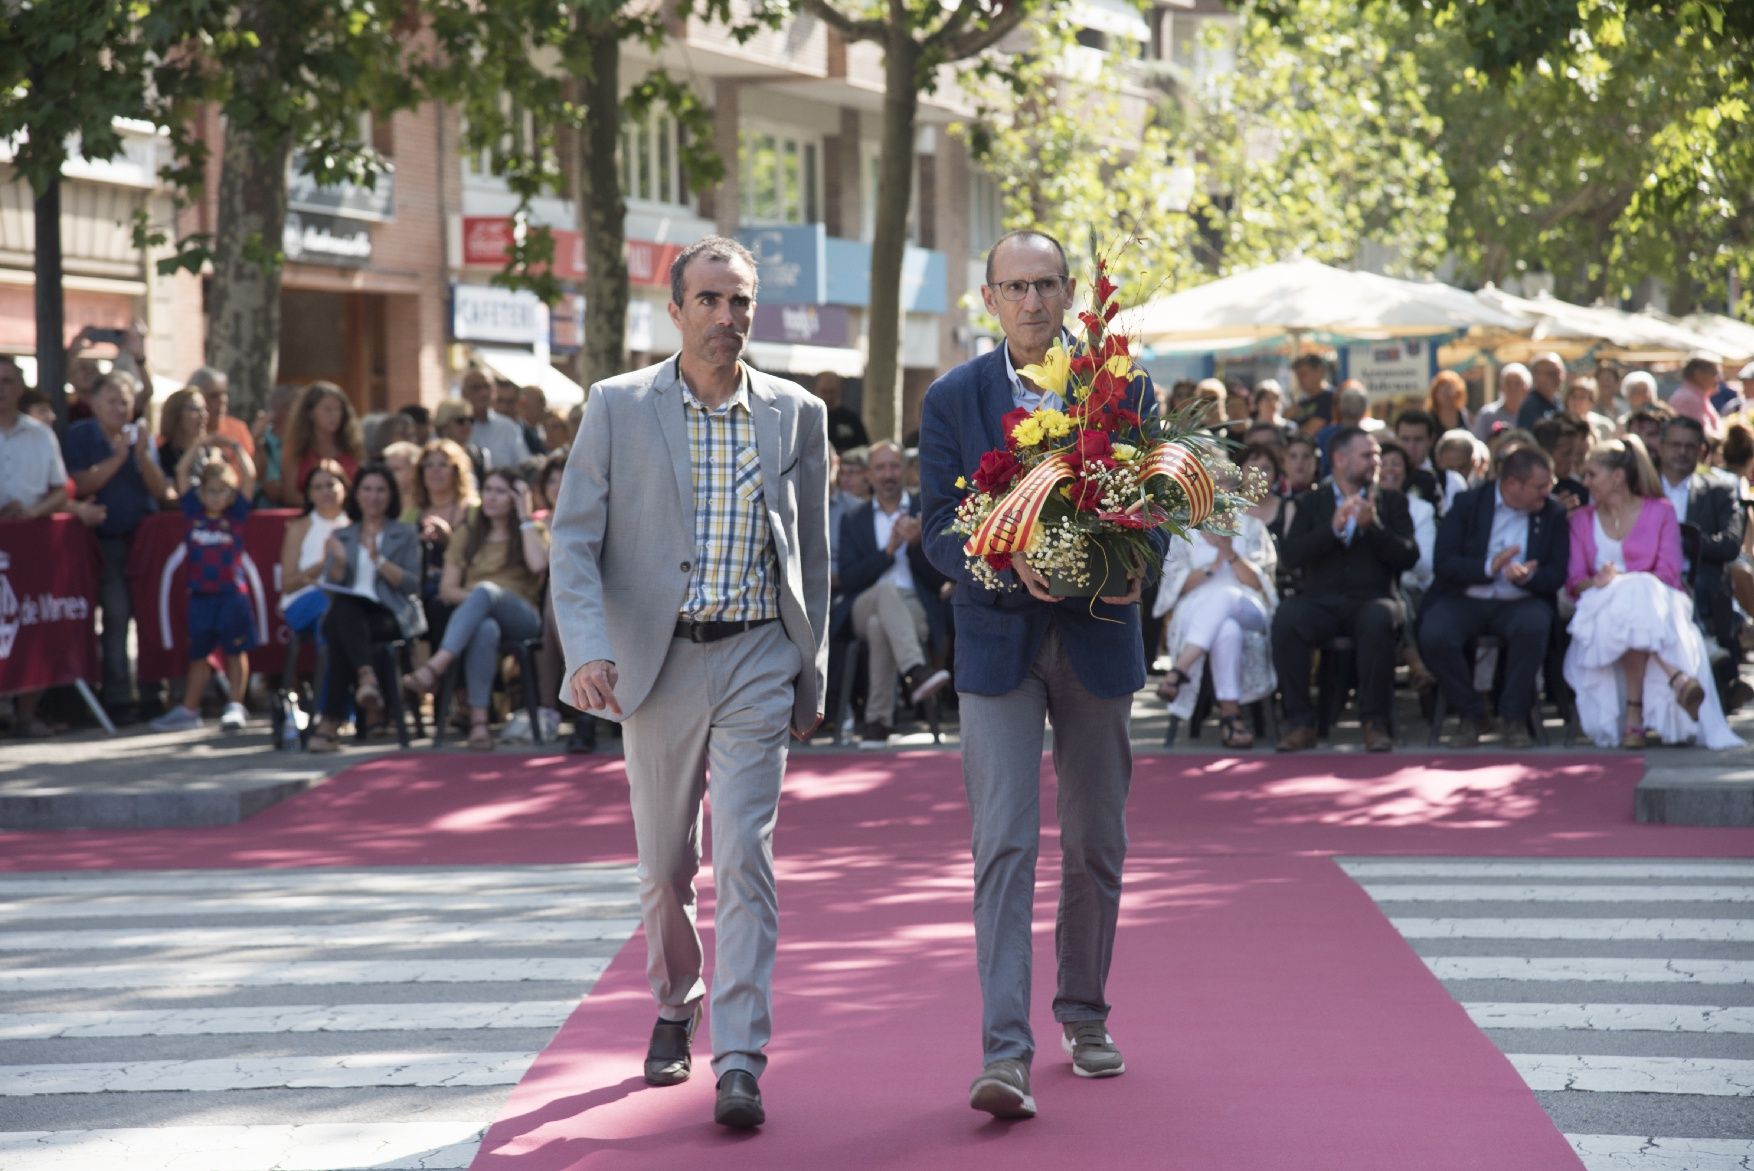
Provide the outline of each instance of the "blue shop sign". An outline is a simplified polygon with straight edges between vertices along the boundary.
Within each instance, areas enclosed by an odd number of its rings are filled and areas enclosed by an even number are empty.
[[[827,242],[827,302],[865,308],[870,302],[872,248],[861,242],[830,238]],[[948,308],[946,255],[941,252],[910,246],[904,252],[902,278],[902,305],[905,312],[932,314],[945,313]]]
[[[759,279],[759,299],[776,303],[801,304],[822,304],[826,302],[824,277],[825,225],[815,224],[750,228],[739,231],[738,238],[756,256]]]

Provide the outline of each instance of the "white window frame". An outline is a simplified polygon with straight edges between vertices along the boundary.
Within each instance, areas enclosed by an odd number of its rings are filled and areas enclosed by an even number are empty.
[[[618,139],[618,162],[624,195],[629,204],[645,207],[686,210],[692,206],[692,196],[688,189],[680,159],[681,137],[679,123],[666,109],[653,108],[642,123],[626,122]],[[643,166],[651,181],[648,185],[639,182],[639,168]]]
[[[739,164],[738,169],[741,220],[747,224],[807,224],[821,221],[823,208],[823,148],[821,136],[804,128],[755,120],[745,120],[739,123]],[[777,157],[784,157],[788,147],[792,148],[799,171],[791,178],[795,193],[781,194],[782,207],[758,207],[753,169],[749,164],[752,144],[757,139],[771,140]]]
[[[865,140],[860,146],[861,189],[861,241],[868,244],[874,240],[878,187],[881,163],[882,143]],[[919,159],[917,153],[910,158],[910,194],[906,227],[906,238],[909,243],[918,244],[921,199]]]
[[[968,221],[970,256],[984,257],[986,251],[1004,230],[1004,203],[1002,189],[998,179],[977,169],[970,172]]]
[[[503,188],[503,180],[493,174],[487,152],[460,152],[463,176],[467,186]],[[536,140],[536,120],[534,111],[526,109],[517,117],[515,126],[500,139],[500,148],[508,151],[520,138],[525,144]],[[511,95],[502,93],[499,98],[499,109],[509,118],[514,114],[514,108]],[[551,157],[543,161],[548,169],[558,168],[558,158]]]

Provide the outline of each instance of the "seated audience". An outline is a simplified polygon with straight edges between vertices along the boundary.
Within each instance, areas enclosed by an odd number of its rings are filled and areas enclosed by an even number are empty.
[[[1681,522],[1697,528],[1701,537],[1697,563],[1683,565],[1683,571],[1694,592],[1695,619],[1720,646],[1735,647],[1737,621],[1733,600],[1725,582],[1725,568],[1741,553],[1746,522],[1736,487],[1699,470],[1705,444],[1704,427],[1692,418],[1683,416],[1670,419],[1664,426],[1658,453],[1661,490]]]
[[[903,453],[893,441],[879,440],[868,448],[868,473],[873,497],[844,514],[839,542],[839,574],[844,606],[850,607],[851,634],[867,643],[867,685],[865,717],[861,734],[862,747],[883,747],[893,730],[897,674],[901,676],[909,705],[920,703],[950,682],[949,672],[931,665],[931,651],[946,627],[940,592],[945,579],[929,564],[922,547],[919,497],[904,490]]]
[[[1563,412],[1566,416],[1586,426],[1589,430],[1591,443],[1614,437],[1618,428],[1614,420],[1596,411],[1599,389],[1594,377],[1580,374],[1571,377],[1566,385]]]
[[[1521,408],[1528,395],[1532,379],[1528,367],[1518,361],[1504,366],[1498,373],[1499,398],[1483,406],[1475,417],[1472,429],[1477,438],[1489,443],[1498,432],[1504,429],[1517,427]]]
[[[428,638],[434,642],[441,640],[451,607],[439,597],[448,547],[455,533],[462,529],[471,509],[479,504],[477,481],[471,461],[460,446],[448,438],[436,438],[427,444],[419,461],[413,501],[400,519],[417,527],[422,551],[422,580],[418,593],[426,615]]]
[[[1309,490],[1315,484],[1319,474],[1320,456],[1318,447],[1312,436],[1300,435],[1292,438],[1286,445],[1283,455],[1284,490],[1286,495],[1293,496]]]
[[[1547,352],[1535,356],[1529,363],[1531,386],[1516,417],[1516,425],[1521,429],[1533,431],[1535,423],[1546,416],[1561,412],[1564,386],[1565,366],[1562,358],[1557,353]]]
[[[337,732],[352,703],[365,730],[382,725],[385,693],[372,658],[373,643],[416,638],[425,630],[424,614],[415,599],[420,579],[419,542],[415,527],[396,520],[401,504],[393,476],[380,464],[368,464],[360,470],[345,509],[353,523],[333,533],[326,543],[322,584],[332,595],[321,626],[328,650],[328,673],[322,690],[321,717],[308,743],[310,752],[325,753],[338,750]]]
[[[279,609],[288,627],[306,638],[320,631],[323,617],[327,613],[330,594],[320,587],[328,538],[351,522],[345,511],[350,484],[345,471],[337,461],[319,461],[306,476],[303,488],[304,512],[286,526],[282,541]]]
[[[1467,487],[1465,477],[1439,470],[1432,459],[1439,432],[1436,418],[1424,410],[1407,410],[1397,416],[1395,422],[1395,441],[1404,453],[1408,465],[1406,483],[1402,489],[1408,496],[1416,496],[1432,505],[1435,515],[1441,515],[1447,508],[1449,500]]]
[[[1676,414],[1693,419],[1701,424],[1708,438],[1717,439],[1721,434],[1721,419],[1712,401],[1719,389],[1722,373],[1720,360],[1714,355],[1696,354],[1687,361],[1682,370],[1680,384],[1670,395],[1666,403]]]
[[[490,458],[486,451],[474,441],[476,416],[468,401],[448,400],[439,405],[433,417],[435,438],[450,441],[463,451],[470,464],[476,483],[480,483],[490,463]]]
[[[1564,664],[1564,676],[1576,694],[1578,723],[1596,745],[1642,749],[1653,736],[1670,745],[1696,741],[1714,749],[1742,746],[1723,716],[1706,656],[1705,642],[1693,619],[1693,605],[1684,588],[1678,523],[1641,441],[1628,437],[1592,447],[1582,473],[1594,501],[1571,514],[1567,591],[1578,601],[1568,628],[1571,637]]]
[[[1273,538],[1259,520],[1245,512],[1237,518],[1237,534],[1230,536],[1202,532],[1187,540],[1171,541],[1166,553],[1154,611],[1157,616],[1169,615],[1167,642],[1172,665],[1156,694],[1167,702],[1170,715],[1186,720],[1193,714],[1206,662],[1210,658],[1213,692],[1220,714],[1220,741],[1226,748],[1252,748],[1254,735],[1241,716],[1240,705],[1271,696],[1277,685],[1269,642],[1272,615],[1279,601],[1275,584],[1278,556]]]
[[[1353,640],[1365,747],[1374,753],[1394,747],[1388,731],[1400,611],[1393,590],[1399,576],[1416,565],[1419,551],[1404,495],[1377,487],[1381,453],[1376,439],[1355,426],[1335,434],[1330,445],[1334,475],[1300,498],[1291,530],[1279,551],[1288,568],[1303,573],[1300,592],[1280,603],[1272,624],[1273,654],[1288,726],[1278,745],[1280,751],[1308,750],[1316,745],[1315,712],[1310,693],[1310,669],[1314,653],[1332,638],[1345,634]]]
[[[1584,457],[1591,443],[1587,426],[1566,415],[1555,413],[1542,417],[1535,425],[1532,432],[1537,443],[1549,456],[1553,463],[1555,482],[1553,491],[1568,512],[1589,502],[1589,491],[1578,477]]]
[[[1624,407],[1616,419],[1623,430],[1627,426],[1627,416],[1639,409],[1659,402],[1657,382],[1654,376],[1647,371],[1639,370],[1624,374],[1620,384],[1620,393]]]
[[[1239,469],[1246,474],[1251,467],[1259,467],[1266,477],[1269,489],[1265,496],[1248,510],[1249,514],[1261,523],[1276,545],[1284,540],[1296,511],[1295,499],[1283,492],[1283,461],[1280,448],[1262,445],[1245,448],[1238,463]]]
[[[1623,429],[1625,434],[1638,437],[1648,451],[1654,451],[1659,447],[1662,428],[1667,421],[1675,416],[1675,412],[1664,402],[1650,402],[1634,408],[1625,419]],[[1629,374],[1627,381],[1631,382],[1634,376]]]
[[[1486,475],[1490,464],[1489,448],[1466,429],[1452,429],[1441,434],[1433,452],[1433,464],[1440,473],[1452,473],[1462,479],[1468,487],[1476,487]]]
[[[356,483],[360,464],[364,457],[364,445],[360,425],[351,402],[343,391],[333,383],[318,380],[307,385],[298,393],[290,410],[290,421],[282,449],[280,486],[273,496],[278,503],[291,507],[302,503],[302,485],[310,470],[321,460],[334,460]]]
[[[378,458],[391,472],[397,483],[400,496],[405,505],[413,500],[418,478],[418,466],[422,450],[410,441],[398,440],[385,447]],[[396,415],[388,417],[406,420],[406,416]],[[410,422],[408,430],[413,430]]]
[[[402,679],[405,688],[416,693],[429,693],[455,660],[464,659],[464,682],[470,714],[469,748],[487,750],[494,746],[489,726],[491,693],[503,643],[536,638],[541,632],[541,595],[548,568],[549,542],[547,526],[531,517],[530,488],[509,468],[491,468],[481,486],[481,502],[464,531],[454,536],[447,549],[439,599],[452,608],[440,645],[427,663]],[[544,696],[547,708],[553,710],[554,697]],[[523,686],[534,687],[536,680],[524,680]]]
[[[1282,413],[1285,398],[1283,387],[1276,379],[1268,378],[1257,384],[1251,402],[1251,417],[1257,425],[1268,425],[1279,433],[1281,443],[1297,431],[1296,425]]]
[[[1381,440],[1381,466],[1378,485],[1405,494],[1420,557],[1415,566],[1402,574],[1397,585],[1397,596],[1402,606],[1404,618],[1399,634],[1399,661],[1408,667],[1411,687],[1422,695],[1436,686],[1435,679],[1425,666],[1414,636],[1412,616],[1416,614],[1431,583],[1438,510],[1430,501],[1407,493],[1406,484],[1413,465],[1412,457],[1399,443]]]
[[[1439,432],[1447,432],[1458,429],[1470,430],[1471,417],[1466,405],[1468,393],[1465,381],[1455,371],[1445,370],[1439,372],[1429,385],[1424,410],[1433,417]]]
[[[1462,717],[1460,747],[1476,746],[1487,729],[1486,701],[1475,690],[1473,665],[1466,653],[1467,642],[1487,633],[1503,638],[1503,685],[1497,706],[1506,745],[1527,744],[1527,721],[1536,701],[1536,686],[1557,622],[1557,594],[1566,581],[1570,545],[1564,507],[1551,497],[1553,474],[1551,458],[1537,446],[1523,445],[1504,455],[1498,479],[1457,496],[1438,531],[1434,584],[1420,618],[1418,638],[1427,665],[1435,675],[1449,709]]]
[[[1282,450],[1288,438],[1287,431],[1279,425],[1271,422],[1254,422],[1247,427],[1243,434],[1242,440],[1245,446],[1267,446]]]
[[[400,408],[400,413],[408,417],[411,423],[413,433],[408,437],[409,441],[423,448],[433,437],[432,413],[426,406],[419,404],[409,404]]]
[[[560,488],[566,464],[566,454],[556,453],[541,461],[531,477],[533,515],[546,523],[557,505]]]

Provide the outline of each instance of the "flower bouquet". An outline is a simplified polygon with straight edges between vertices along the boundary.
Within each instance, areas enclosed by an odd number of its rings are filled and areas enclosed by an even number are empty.
[[[1084,334],[1068,348],[1057,340],[1041,362],[1018,371],[1039,389],[1060,396],[1067,409],[1014,410],[1004,417],[1005,447],[987,452],[971,475],[956,482],[968,491],[947,531],[964,536],[969,569],[976,581],[997,591],[1013,587],[1001,577],[1019,550],[1058,597],[1120,596],[1129,592],[1128,577],[1143,577],[1159,555],[1148,534],[1159,528],[1184,539],[1192,529],[1233,532],[1235,513],[1262,497],[1265,477],[1238,486],[1238,473],[1215,439],[1197,429],[1206,405],[1200,402],[1167,418],[1140,417],[1154,405],[1144,400],[1149,382],[1133,359],[1129,339],[1109,326],[1119,308],[1105,262],[1098,260],[1094,305],[1078,314]]]

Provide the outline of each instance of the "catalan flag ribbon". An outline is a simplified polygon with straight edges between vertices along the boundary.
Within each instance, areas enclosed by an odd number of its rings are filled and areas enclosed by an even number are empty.
[[[1008,492],[995,509],[965,543],[964,552],[973,556],[1007,553],[1027,549],[1045,503],[1056,486],[1074,475],[1070,463],[1064,456],[1054,455],[1038,463]]]
[[[1199,525],[1211,514],[1215,501],[1216,485],[1208,469],[1193,451],[1174,443],[1162,443],[1149,453],[1141,464],[1140,481],[1147,482],[1156,475],[1166,476],[1181,489],[1188,502],[1189,510],[1187,526],[1191,528]]]

